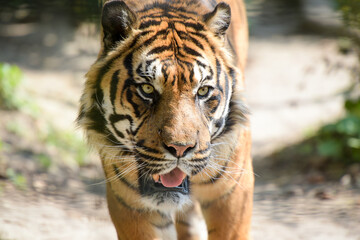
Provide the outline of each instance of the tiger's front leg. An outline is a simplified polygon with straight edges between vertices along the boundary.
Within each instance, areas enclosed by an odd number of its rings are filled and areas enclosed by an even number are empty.
[[[233,240],[246,240],[250,239],[249,234],[250,230],[252,207],[252,191],[245,191],[240,188],[242,187],[238,187],[228,196],[224,196],[225,199],[221,199],[212,203],[202,205],[202,210],[207,223],[209,240],[216,240],[220,239]]]
[[[252,162],[250,155],[250,133],[243,130],[238,139],[239,144],[233,153],[228,164],[220,171],[222,176],[214,178],[209,181],[195,183],[193,187],[193,191],[201,204],[202,212],[207,224],[208,234],[208,240],[246,240],[250,239],[250,232],[253,198],[254,177],[253,173]]]
[[[188,206],[177,212],[176,221],[176,225],[178,240],[207,240],[208,238],[207,229],[206,224],[201,211],[201,207],[199,203],[195,199],[192,205]]]
[[[107,196],[108,206],[111,218],[116,229],[117,235],[119,240],[137,239],[146,240],[160,240],[175,239],[177,238],[174,223],[172,216],[163,214],[157,211],[152,211],[127,205],[123,200],[121,196],[117,196],[111,189],[110,182],[107,185]]]

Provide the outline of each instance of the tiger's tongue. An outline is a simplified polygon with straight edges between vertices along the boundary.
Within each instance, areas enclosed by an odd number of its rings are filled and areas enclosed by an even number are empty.
[[[175,169],[168,173],[163,175],[160,175],[161,182],[163,185],[164,186],[170,188],[179,186],[183,181],[186,176],[187,175],[178,168],[175,168]]]

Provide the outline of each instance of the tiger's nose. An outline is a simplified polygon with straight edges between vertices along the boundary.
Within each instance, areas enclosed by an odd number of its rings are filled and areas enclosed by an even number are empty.
[[[180,157],[184,157],[189,151],[195,147],[195,144],[180,144],[177,143],[173,144],[164,144],[165,149],[166,149],[174,156],[179,158]]]

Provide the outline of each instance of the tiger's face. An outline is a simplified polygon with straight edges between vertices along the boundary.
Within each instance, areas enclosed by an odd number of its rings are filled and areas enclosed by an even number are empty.
[[[164,204],[177,204],[188,201],[190,179],[208,166],[212,153],[212,142],[223,133],[229,122],[230,103],[236,76],[235,71],[227,62],[223,36],[230,21],[230,10],[226,4],[218,6],[214,11],[204,15],[200,18],[197,14],[187,11],[183,8],[173,9],[165,5],[138,12],[137,17],[123,2],[113,1],[104,5],[103,20],[103,52],[88,74],[89,79],[93,77],[94,81],[88,85],[93,103],[87,112],[85,103],[80,113],[79,122],[83,121],[89,131],[93,130],[110,144],[115,146],[119,145],[119,155],[126,156],[126,160],[136,164],[136,185],[149,206],[157,206]],[[123,16],[116,29],[115,19],[116,15]],[[125,164],[120,171],[125,171],[130,166]],[[106,156],[106,148],[102,148],[102,153]]]

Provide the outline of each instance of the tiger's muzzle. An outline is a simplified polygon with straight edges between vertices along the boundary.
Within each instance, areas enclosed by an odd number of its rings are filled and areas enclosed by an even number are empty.
[[[189,177],[180,169],[177,167],[168,173],[160,175],[161,174],[155,174],[150,178],[143,175],[139,178],[139,182],[141,194],[146,195],[152,195],[156,193],[170,193],[170,192],[183,194],[184,195],[188,195],[190,192],[190,186]]]

